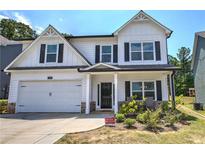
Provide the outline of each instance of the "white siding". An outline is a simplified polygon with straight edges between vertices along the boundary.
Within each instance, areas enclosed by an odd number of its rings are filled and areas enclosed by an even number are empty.
[[[45,71],[35,71],[29,72],[31,71],[23,72],[16,72],[11,73],[10,87],[9,94],[9,102],[17,102],[18,92],[19,81],[46,81],[48,76],[52,76],[53,78],[53,80],[80,80],[82,84],[82,96],[81,100],[84,101],[85,101],[85,75],[83,74],[77,73],[79,72],[72,70],[68,71],[62,70],[51,71],[46,70],[48,71],[43,70]]]
[[[125,27],[122,31],[119,32],[118,37],[118,44],[119,60],[119,64],[125,65],[136,64],[167,64],[167,55],[166,40],[165,31],[157,25],[147,21],[145,22],[135,22],[131,23]],[[160,41],[161,53],[161,61],[143,61],[129,62],[125,62],[124,59],[124,43],[127,42],[142,42],[144,41],[152,41],[152,42],[156,41]]]
[[[115,37],[111,38],[109,37],[105,38],[85,38],[71,39],[71,43],[88,59],[92,64],[95,64],[95,46],[98,45],[112,45],[117,44],[117,38]]]
[[[118,88],[119,86],[118,91],[118,100],[120,101],[124,101],[125,99],[125,81],[152,81],[161,80],[162,86],[162,100],[167,101],[168,99],[168,92],[167,79],[167,75],[162,73],[156,73],[158,72],[154,73],[150,72],[151,73],[144,73],[128,74],[120,74],[119,77]]]
[[[63,40],[59,37],[41,37],[36,43],[32,45],[26,53],[19,59],[14,63],[13,67],[31,67],[38,66],[36,67],[43,66],[69,66],[82,65],[86,65],[85,61],[82,60],[82,59],[71,46],[67,44],[65,40]],[[64,44],[64,48],[63,63],[39,63],[40,51],[41,44],[59,44],[62,43]]]
[[[162,100],[164,101],[168,101],[168,91],[167,78],[167,74],[169,73],[155,72],[157,73],[149,72],[141,72],[137,73],[122,73],[118,74],[118,101],[124,101],[125,99],[125,81],[152,81],[161,80],[162,88]],[[110,82],[114,83],[114,74],[99,74],[97,75],[91,75],[92,79],[91,78],[92,91],[91,89],[92,95],[92,101],[96,101],[96,105],[97,103],[97,84],[99,84],[103,82]],[[100,108],[100,106],[97,106],[97,108]]]

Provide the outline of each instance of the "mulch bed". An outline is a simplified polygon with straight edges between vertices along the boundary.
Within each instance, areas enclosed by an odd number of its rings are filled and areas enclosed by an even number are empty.
[[[141,131],[145,131],[156,132],[156,133],[159,132],[164,132],[177,131],[186,125],[190,125],[189,124],[188,122],[180,122],[176,123],[172,126],[166,126],[161,124],[161,125],[159,124],[157,129],[154,129],[156,130],[146,128],[146,126],[144,124],[137,122],[130,128],[128,128],[122,123],[116,123],[116,124],[113,128],[113,129],[118,130],[128,130],[128,129]]]

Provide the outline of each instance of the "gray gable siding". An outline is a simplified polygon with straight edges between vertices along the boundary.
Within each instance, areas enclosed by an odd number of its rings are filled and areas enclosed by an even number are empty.
[[[12,44],[14,45],[0,46],[0,71],[1,69],[0,74],[0,98],[7,98],[8,96],[8,89],[10,80],[10,76],[8,75],[4,72],[3,71],[7,65],[9,65],[22,51],[22,44]],[[6,88],[6,93],[5,91]]]
[[[193,69],[194,74],[194,78],[196,94],[196,101],[197,103],[201,103],[205,104],[205,96],[204,98],[205,90],[205,68],[204,70],[205,64],[205,38],[198,36],[198,40],[196,48],[195,59]]]
[[[198,38],[197,46],[196,51],[195,59],[193,69],[194,76],[196,73],[196,69],[197,71],[198,64],[200,57],[200,52],[201,50],[205,50],[205,38],[201,37],[202,36],[197,36]]]

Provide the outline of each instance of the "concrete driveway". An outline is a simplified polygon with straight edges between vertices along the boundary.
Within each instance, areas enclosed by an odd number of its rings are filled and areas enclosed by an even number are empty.
[[[104,117],[112,116],[108,114],[92,114],[88,115],[61,113],[22,113],[20,114],[4,115],[0,115],[0,143],[3,144],[7,143],[16,144],[49,144],[53,143],[59,139],[67,133],[72,133],[77,132],[86,131],[98,128],[104,125]]]

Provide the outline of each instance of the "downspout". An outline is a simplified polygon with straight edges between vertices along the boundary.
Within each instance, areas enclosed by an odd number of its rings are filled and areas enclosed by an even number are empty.
[[[172,110],[175,110],[176,108],[175,94],[175,90],[174,79],[175,71],[173,71],[171,75],[171,88],[172,92],[171,90],[172,96]]]

